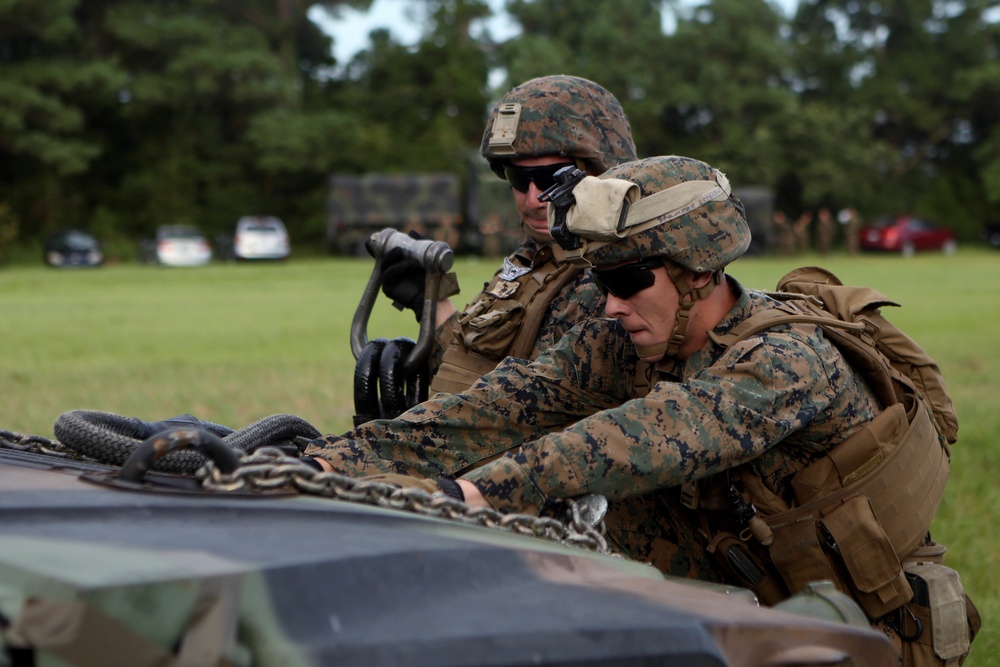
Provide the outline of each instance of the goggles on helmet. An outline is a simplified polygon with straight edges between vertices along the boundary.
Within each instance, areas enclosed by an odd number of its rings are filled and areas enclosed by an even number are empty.
[[[554,237],[566,251],[570,251],[566,260],[578,264],[589,265],[584,255],[598,248],[671,221],[713,201],[724,201],[730,197],[731,187],[724,174],[713,169],[716,180],[686,181],[642,198],[639,186],[628,180],[585,176],[572,186],[571,197],[566,198],[567,206],[559,206],[554,200],[548,209],[549,227],[559,227],[562,234]]]
[[[510,186],[519,192],[526,193],[532,181],[540,191],[544,191],[551,187],[555,184],[554,175],[558,170],[568,166],[573,166],[572,162],[548,165],[525,167],[509,164],[503,166],[504,176]]]
[[[609,269],[591,269],[591,275],[595,284],[604,296],[610,294],[621,299],[627,299],[655,284],[655,276],[653,269],[664,266],[662,258],[651,258]]]

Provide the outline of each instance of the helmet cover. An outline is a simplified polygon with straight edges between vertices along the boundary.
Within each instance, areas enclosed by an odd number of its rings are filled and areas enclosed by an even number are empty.
[[[589,173],[598,174],[615,165],[637,159],[629,122],[618,100],[608,91],[596,83],[579,77],[564,75],[553,75],[532,79],[511,89],[491,112],[482,138],[481,153],[495,173],[503,179],[503,166],[510,159],[540,156],[563,156],[583,161]]]
[[[613,167],[596,179],[587,179],[592,183],[613,179],[605,188],[606,192],[632,190],[621,197],[635,200],[624,208],[629,220],[625,222],[620,209],[615,209],[613,221],[586,221],[597,208],[575,211],[582,218],[575,223],[570,215],[568,227],[588,240],[579,253],[586,264],[603,266],[655,257],[666,257],[682,267],[697,272],[715,272],[742,256],[749,246],[751,237],[742,202],[731,194],[731,188],[724,174],[705,163],[691,158],[676,156],[660,156],[635,161]],[[602,224],[610,228],[611,236],[591,231]],[[627,183],[638,186],[637,193]]]

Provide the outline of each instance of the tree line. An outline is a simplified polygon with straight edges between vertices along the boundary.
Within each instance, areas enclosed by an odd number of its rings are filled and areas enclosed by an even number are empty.
[[[615,93],[629,115],[640,155],[681,154],[701,158],[726,172],[732,183],[773,188],[777,207],[790,216],[821,208],[855,207],[865,217],[900,211],[923,213],[948,225],[963,239],[974,239],[1000,199],[1000,67],[996,0],[800,0],[792,17],[765,0],[617,0],[507,0],[507,10],[522,30],[515,38],[498,41],[481,27],[491,11],[486,0],[411,0],[425,18],[417,44],[400,44],[386,31],[373,32],[371,46],[344,63],[334,60],[331,37],[311,18],[324,11],[334,20],[346,6],[366,10],[371,0],[0,0],[0,249],[35,244],[56,229],[80,226],[124,247],[164,223],[191,223],[212,234],[230,230],[239,215],[268,214],[282,216],[296,241],[321,243],[328,177],[333,173],[453,171],[464,178],[468,157],[476,154],[488,109],[507,88],[534,76],[564,72],[593,79]],[[491,88],[498,71],[505,80]]]

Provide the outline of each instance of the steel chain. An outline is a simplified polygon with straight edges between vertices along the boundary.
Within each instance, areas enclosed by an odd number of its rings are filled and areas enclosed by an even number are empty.
[[[402,488],[387,484],[351,478],[336,473],[320,472],[275,448],[265,447],[250,455],[242,454],[240,467],[231,474],[223,474],[210,461],[195,474],[206,489],[222,492],[233,491],[263,491],[290,490],[350,502],[369,504],[539,538],[582,548],[605,555],[619,555],[608,546],[602,522],[595,529],[585,521],[586,511],[577,503],[569,501],[566,508],[566,520],[518,514],[504,514],[489,508],[473,508],[462,502],[441,494],[431,494],[416,488]],[[64,458],[89,459],[45,436],[31,435],[0,429],[0,448]]]
[[[4,448],[38,454],[43,454],[65,458],[75,453],[57,441],[38,435],[27,435],[7,430],[0,429],[0,448]]]
[[[489,508],[475,508],[442,494],[431,494],[416,488],[402,488],[383,483],[347,477],[336,473],[322,472],[273,448],[261,448],[252,454],[243,456],[241,466],[227,475],[210,463],[196,473],[204,488],[216,491],[273,491],[283,489],[345,501],[369,504],[528,536],[541,538],[607,555],[619,555],[611,550],[603,533],[603,523],[597,528],[587,525],[581,517],[583,513],[570,502],[567,511],[567,521],[520,514],[504,514]]]

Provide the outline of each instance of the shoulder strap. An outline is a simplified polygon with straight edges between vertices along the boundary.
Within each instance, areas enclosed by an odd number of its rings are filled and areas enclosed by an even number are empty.
[[[932,411],[937,429],[950,444],[957,441],[958,425],[957,414],[938,365],[918,344],[881,314],[882,306],[900,306],[870,287],[845,286],[833,273],[820,267],[810,266],[791,271],[778,282],[777,290],[809,296],[826,311],[845,321],[863,321],[874,335],[870,342],[877,351],[886,358],[901,381],[908,382],[917,388],[922,400],[926,401]]]
[[[532,304],[526,310],[526,317],[506,355],[520,358],[528,358],[533,351],[541,324],[548,311],[548,304],[561,292],[563,287],[579,274],[582,269],[568,264],[558,264],[551,262],[541,269],[532,272],[529,282],[533,287],[526,290],[525,305]],[[541,303],[531,303],[542,290],[546,291]]]
[[[764,309],[756,313],[742,322],[725,334],[709,333],[710,338],[716,343],[724,347],[730,347],[743,340],[764,331],[781,325],[797,323],[809,323],[824,327],[831,327],[859,333],[865,332],[865,324],[860,322],[847,322],[834,317],[798,312],[780,307]]]
[[[897,383],[913,389],[912,381],[893,368],[889,360],[874,347],[874,340],[877,335],[877,326],[869,320],[861,317],[858,322],[849,322],[822,311],[818,305],[815,309],[809,306],[810,297],[796,294],[773,293],[774,297],[785,300],[780,305],[759,311],[739,324],[726,334],[708,333],[712,340],[722,346],[728,348],[745,339],[778,326],[789,324],[812,324],[820,327],[846,358],[849,363],[863,375],[883,407],[887,407],[900,401],[901,393]]]

